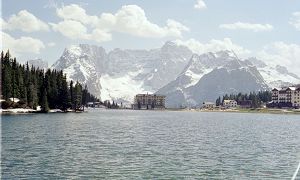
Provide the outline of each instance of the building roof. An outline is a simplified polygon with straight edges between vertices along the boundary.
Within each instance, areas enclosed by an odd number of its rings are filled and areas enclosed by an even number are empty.
[[[297,86],[290,86],[288,87],[275,88],[271,91],[277,91],[285,93],[283,92],[290,90],[294,91],[300,89],[300,86],[298,89]]]
[[[165,95],[153,94],[138,94],[135,96],[156,96],[167,97]]]

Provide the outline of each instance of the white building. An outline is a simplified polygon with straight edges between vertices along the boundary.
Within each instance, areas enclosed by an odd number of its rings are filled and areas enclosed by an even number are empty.
[[[300,106],[300,87],[291,86],[291,87],[278,88],[274,88],[272,91],[272,101],[273,105],[280,107],[295,107],[299,108]]]
[[[215,108],[216,104],[215,106],[215,103],[211,102],[204,102],[202,106],[202,108],[207,109],[211,109]]]
[[[229,108],[236,108],[237,106],[237,102],[234,100],[224,100],[223,105],[224,107]]]

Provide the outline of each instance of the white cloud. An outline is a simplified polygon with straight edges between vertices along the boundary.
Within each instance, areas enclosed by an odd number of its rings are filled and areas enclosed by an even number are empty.
[[[213,39],[211,40],[207,43],[202,43],[194,39],[190,39],[186,41],[178,40],[175,41],[176,43],[180,45],[184,45],[190,48],[194,53],[201,54],[209,52],[215,52],[225,50],[232,50],[239,55],[242,56],[246,55],[250,53],[250,51],[244,48],[243,47],[233,43],[230,38],[225,38],[222,40],[217,40]]]
[[[170,19],[168,19],[167,22],[167,29],[168,33],[166,34],[170,34],[168,35],[176,37],[180,37],[182,36],[182,32],[185,31],[189,31],[189,28],[174,20]]]
[[[289,23],[295,27],[299,32],[300,30],[300,12],[295,12],[294,11],[293,16],[290,22]]]
[[[87,15],[85,9],[76,4],[72,4],[70,5],[61,7],[56,9],[57,16],[65,20],[75,20],[80,22],[84,24],[96,24],[98,20],[98,17],[96,16],[91,16]]]
[[[171,36],[172,37],[181,37],[183,31],[189,31],[189,28],[174,20],[168,19],[165,26],[161,27],[158,25],[149,21],[143,9],[136,5],[125,5],[119,10],[114,14],[107,13],[103,13],[101,16],[97,27],[107,29],[111,31],[115,31],[130,34],[135,36],[159,38]]]
[[[264,46],[262,50],[257,53],[257,57],[264,60],[269,62],[270,63],[282,65],[288,67],[288,69],[292,71],[297,74],[299,74],[300,70],[300,45],[296,44],[287,44],[283,42],[275,42]]]
[[[240,22],[235,22],[237,23],[227,24],[222,24],[218,27],[225,29],[234,30],[250,30],[256,32],[266,31],[270,31],[273,30],[273,26],[269,24],[256,24]]]
[[[197,2],[194,6],[195,9],[203,9],[207,8],[207,7],[204,1],[202,0],[197,0]]]
[[[6,33],[2,32],[1,31],[2,41],[2,49],[8,49],[12,52],[17,54],[20,53],[30,53],[39,54],[42,49],[46,47],[45,46],[43,42],[41,40],[30,37],[23,37],[23,36],[18,39],[15,38]]]
[[[109,33],[103,30],[99,29],[94,29],[91,35],[89,35],[89,39],[92,40],[99,42],[111,41],[110,40],[112,39],[112,35]]]
[[[17,15],[13,14],[14,15],[10,16],[6,23],[4,20],[1,20],[2,22],[3,29],[12,30],[21,30],[25,32],[45,31],[49,30],[49,29],[48,25],[41,20],[36,17],[32,14],[26,10],[21,10]]]
[[[54,31],[59,32],[63,35],[71,39],[87,39],[88,35],[87,34],[87,28],[80,22],[72,20],[65,20],[58,23],[59,24],[50,23]]]
[[[0,16],[0,23],[1,29],[3,29],[7,28],[7,24],[5,20],[3,20]]]
[[[82,24],[81,22],[73,20],[65,20],[58,23],[59,24],[51,23],[50,24],[55,32],[59,32],[63,35],[71,39],[76,40],[74,39],[93,40],[99,42],[103,42],[111,40],[111,34],[103,30],[99,29],[94,29],[90,35],[88,32],[88,31],[87,27]]]
[[[142,8],[136,5],[130,5],[122,6],[115,14],[107,13],[102,13],[99,17],[93,16],[88,15],[84,9],[78,5],[72,4],[71,5],[65,6],[56,10],[57,15],[64,20],[56,24],[51,23],[53,30],[59,32],[65,36],[71,39],[83,39],[94,40],[98,42],[108,41],[112,39],[112,32],[118,32],[140,37],[155,38],[171,37],[175,37],[179,38],[182,37],[182,32],[189,31],[189,28],[174,20],[168,19],[165,26],[160,26],[148,20],[144,11]]]

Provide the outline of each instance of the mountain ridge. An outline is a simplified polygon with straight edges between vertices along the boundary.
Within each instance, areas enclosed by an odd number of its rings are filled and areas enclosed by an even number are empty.
[[[198,55],[192,52],[188,47],[168,41],[160,48],[145,50],[122,49],[116,48],[108,52],[102,47],[85,44],[74,45],[65,49],[62,55],[52,66],[52,68],[65,71],[69,80],[77,80],[82,83],[87,84],[90,91],[103,100],[109,99],[125,103],[131,103],[135,94],[142,93],[164,93],[163,89],[169,89],[168,92],[174,91],[181,95],[176,96],[172,92],[172,98],[179,102],[199,101],[199,99],[191,98],[191,92],[198,92],[192,88],[206,75],[211,76],[212,71],[216,71],[225,68],[232,71],[250,75],[252,73],[251,77],[256,77],[253,81],[261,85],[255,86],[254,90],[265,89],[282,84],[289,83],[299,83],[300,79],[297,75],[290,73],[284,66],[273,67],[255,58],[249,58],[242,61],[237,57],[233,51],[226,50],[213,53],[210,52]],[[190,103],[193,104],[199,104],[202,102]],[[224,75],[233,76],[229,73]],[[180,91],[186,91],[184,94]]]

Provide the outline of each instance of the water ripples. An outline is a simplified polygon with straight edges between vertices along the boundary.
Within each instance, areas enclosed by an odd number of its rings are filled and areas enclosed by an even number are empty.
[[[290,179],[300,158],[300,125],[299,116],[287,115],[220,113],[176,112],[136,111],[99,111],[95,110],[88,113],[74,114],[61,114],[9,116],[2,116],[2,179],[69,179],[73,178],[92,179],[210,179]]]

